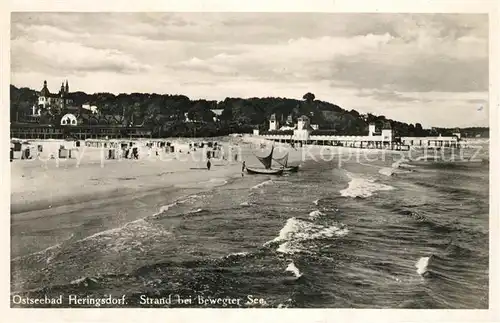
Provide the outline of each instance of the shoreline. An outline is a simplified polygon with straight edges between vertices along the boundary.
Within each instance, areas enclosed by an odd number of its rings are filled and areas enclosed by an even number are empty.
[[[125,194],[141,193],[178,185],[191,184],[214,178],[226,178],[240,175],[242,160],[250,167],[254,163],[258,165],[258,161],[253,154],[258,144],[263,143],[269,144],[273,141],[257,137],[246,136],[239,138],[242,145],[237,144],[239,157],[237,161],[232,160],[212,159],[212,167],[210,171],[206,170],[206,160],[201,149],[196,152],[170,154],[167,160],[159,160],[150,152],[140,152],[146,156],[137,160],[123,159],[105,160],[102,148],[87,148],[82,151],[82,155],[67,159],[16,160],[11,163],[11,201],[10,205],[11,215],[69,205],[118,196]],[[356,153],[364,150],[359,148],[312,145],[294,149],[286,144],[275,143],[278,152],[282,149],[289,152],[289,163],[294,164],[315,160],[325,154],[329,159],[341,155],[345,152]],[[376,154],[383,150],[373,149],[363,153]],[[221,144],[231,145],[232,138],[226,138]]]

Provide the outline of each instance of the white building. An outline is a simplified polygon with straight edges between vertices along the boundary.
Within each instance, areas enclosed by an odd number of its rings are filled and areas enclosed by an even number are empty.
[[[323,134],[319,132],[313,134],[313,131],[318,130],[318,125],[311,125],[309,117],[303,115],[297,119],[297,123],[293,129],[293,134],[273,134],[263,135],[264,138],[280,141],[289,141],[307,143],[316,142],[325,144],[339,144],[344,146],[357,147],[375,147],[379,148],[386,147],[393,147],[395,143],[393,130],[388,125],[378,133],[376,130],[375,124],[370,124],[369,127],[367,136],[351,136],[337,135],[327,130]],[[277,121],[275,115],[272,115],[270,119],[270,131],[276,131]],[[292,130],[288,127],[283,127],[279,130]]]
[[[272,114],[269,121],[269,131],[275,131],[279,130],[279,123],[277,119],[275,114]]]
[[[67,125],[76,126],[78,123],[76,116],[72,114],[65,114],[61,119],[61,125]]]
[[[333,133],[333,131],[317,131],[313,133],[314,130],[318,130],[317,125],[310,125],[310,120],[307,116],[303,115],[298,120],[296,125],[293,129],[293,134],[287,133],[264,134],[262,137],[272,140],[290,142],[329,144],[338,144],[343,146],[354,147],[392,148],[401,149],[411,146],[430,147],[458,147],[460,139],[460,133],[454,133],[453,136],[446,137],[442,136],[428,137],[401,137],[400,140],[395,140],[394,132],[391,128],[388,122],[381,131],[377,131],[375,123],[370,123],[368,127],[368,135],[364,136],[358,136],[338,135]],[[273,114],[270,120],[270,130],[276,130],[277,121]],[[283,127],[279,130],[292,130],[288,127]]]
[[[89,111],[93,114],[97,113],[98,111],[98,110],[97,106],[92,106],[88,104],[84,104],[83,103],[82,108]]]
[[[211,109],[211,112],[215,114],[214,118],[213,116],[213,121],[215,122],[219,121],[221,116],[223,112],[223,109]]]

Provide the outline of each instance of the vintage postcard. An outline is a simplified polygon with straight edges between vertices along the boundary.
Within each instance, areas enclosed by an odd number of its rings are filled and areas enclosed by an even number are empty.
[[[491,229],[498,220],[493,184],[497,115],[492,104],[494,25],[493,4],[484,2],[484,9],[465,12],[423,10],[419,12],[360,10],[262,10],[178,10],[64,10],[60,8],[9,11],[9,56],[4,101],[9,107],[9,161],[5,156],[5,218],[10,229],[8,303],[9,309],[93,309],[161,309],[239,309],[244,316],[251,309],[272,309],[272,316],[285,313],[303,321],[313,318],[290,309],[333,310],[350,309],[344,320],[359,309],[414,310],[441,310],[440,315],[408,313],[405,320],[493,320],[493,265]],[[334,318],[324,314],[315,320],[324,322]],[[451,310],[480,310],[456,315]],[[197,312],[197,321],[204,322],[204,312]],[[228,312],[218,311],[221,321]]]

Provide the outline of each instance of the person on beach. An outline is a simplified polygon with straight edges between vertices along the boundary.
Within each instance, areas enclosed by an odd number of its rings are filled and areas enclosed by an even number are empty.
[[[244,172],[246,167],[246,164],[244,160],[242,163],[242,178],[244,176]]]
[[[207,162],[207,168],[209,171],[211,167],[211,163],[210,158]]]

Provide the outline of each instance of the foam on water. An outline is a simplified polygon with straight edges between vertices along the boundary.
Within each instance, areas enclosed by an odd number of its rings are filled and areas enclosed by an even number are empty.
[[[270,180],[265,181],[256,185],[252,187],[250,188],[252,189],[258,189],[266,185],[272,184],[273,182],[274,181],[270,179]]]
[[[200,184],[205,184],[208,186],[221,186],[227,184],[228,182],[226,179],[222,178],[211,178],[211,179],[207,181],[202,181],[197,183]]]
[[[143,218],[127,223],[121,227],[111,229],[96,233],[92,235],[77,241],[75,243],[80,243],[89,242],[101,244],[101,247],[114,252],[120,252],[125,250],[129,250],[136,247],[142,250],[142,242],[149,239],[172,235],[170,232],[159,226],[154,225]]]
[[[340,227],[335,225],[327,226],[318,225],[311,222],[293,217],[288,219],[284,227],[280,231],[278,236],[272,240],[265,243],[264,246],[268,246],[274,243],[281,243],[277,249],[278,252],[284,253],[307,252],[301,245],[300,243],[305,241],[319,239],[338,237],[348,234],[349,230],[344,227]]]
[[[230,253],[229,255],[225,256],[225,258],[242,257],[244,257],[250,254],[250,252],[236,252],[234,253]]]
[[[285,254],[290,254],[297,253],[302,251],[302,249],[294,246],[290,241],[288,241],[279,245],[277,249],[276,250],[277,252]]]
[[[197,209],[186,213],[189,214],[194,214],[202,212],[204,210],[201,208],[199,208]]]
[[[87,287],[90,285],[96,284],[98,283],[97,279],[96,279],[92,277],[82,277],[78,279],[76,279],[70,282],[71,285],[82,285],[86,287]]]
[[[57,244],[50,246],[42,250],[38,251],[25,255],[20,256],[13,258],[12,257],[12,261],[16,261],[32,256],[38,255],[42,255],[58,249],[62,246],[62,243],[57,243]]]
[[[394,173],[394,168],[390,168],[386,167],[388,168],[381,168],[379,171],[380,174],[387,176],[392,176]]]
[[[322,212],[318,210],[315,210],[309,213],[309,218],[311,219],[315,219],[325,214],[323,213]]]
[[[171,208],[177,205],[178,202],[173,202],[173,203],[166,205],[162,206],[158,212],[154,214],[153,213],[153,217],[155,217],[167,211]]]
[[[165,205],[161,206],[159,211],[158,212],[153,214],[154,215],[151,216],[156,217],[167,211],[173,207],[177,206],[180,204],[184,204],[193,201],[193,200],[201,197],[202,196],[195,194],[193,194],[186,197],[180,198],[175,201],[172,203]]]
[[[422,276],[423,275],[427,272],[427,270],[429,263],[430,257],[421,257],[417,262],[415,265],[415,266],[417,269],[417,273]]]
[[[377,183],[372,179],[363,178],[354,176],[353,174],[347,173],[348,177],[351,179],[349,183],[347,188],[340,191],[341,196],[348,197],[359,197],[364,198],[372,196],[374,192],[379,191],[393,190],[394,187],[387,185]]]
[[[297,268],[293,261],[291,261],[288,265],[285,271],[293,273],[296,278],[300,278],[303,274],[300,271],[298,267]]]
[[[403,161],[404,160],[399,160],[395,162],[390,166],[393,168],[398,168]]]

